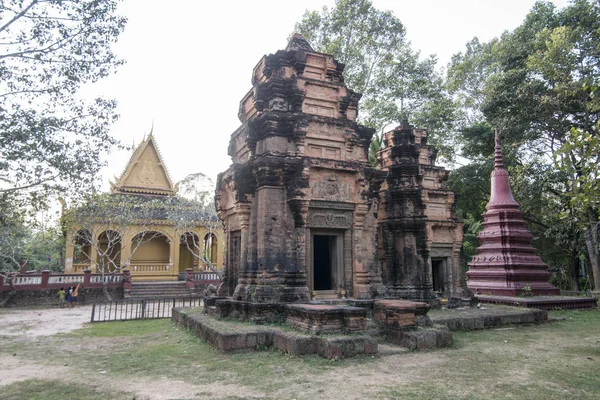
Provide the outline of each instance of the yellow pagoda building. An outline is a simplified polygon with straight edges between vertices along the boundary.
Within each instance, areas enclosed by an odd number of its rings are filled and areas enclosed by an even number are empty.
[[[97,274],[100,265],[106,265],[100,258],[110,256],[120,271],[129,270],[133,281],[159,281],[178,280],[188,267],[196,271],[210,271],[208,262],[215,268],[220,269],[223,264],[223,230],[216,217],[210,217],[204,222],[192,223],[183,230],[160,212],[142,214],[152,216],[142,220],[132,220],[131,224],[120,231],[115,243],[115,229],[101,223],[84,226],[76,218],[67,227],[67,233],[65,263],[65,273],[83,273],[86,269]],[[141,204],[153,204],[155,208],[161,204],[189,206],[189,202],[177,196],[177,187],[173,184],[152,133],[137,147],[119,179],[111,185],[111,193],[105,195],[117,205],[120,201],[133,199]],[[145,235],[147,240],[139,241],[140,235]],[[111,250],[102,252],[109,246]],[[115,271],[109,268],[108,272]]]

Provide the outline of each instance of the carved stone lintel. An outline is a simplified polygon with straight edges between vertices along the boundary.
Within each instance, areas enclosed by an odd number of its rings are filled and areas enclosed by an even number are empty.
[[[322,200],[311,200],[309,204],[310,209],[311,208],[336,209],[341,210],[351,210],[351,211],[355,209],[355,204],[348,202],[342,202]]]
[[[330,228],[347,229],[351,228],[353,220],[352,211],[331,210],[321,209],[309,209],[309,213],[307,221],[308,227],[315,228]]]

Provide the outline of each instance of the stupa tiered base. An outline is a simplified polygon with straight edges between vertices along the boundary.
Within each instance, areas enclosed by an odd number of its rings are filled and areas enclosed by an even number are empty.
[[[518,204],[513,197],[510,186],[508,173],[504,167],[497,130],[496,132],[495,164],[491,177],[491,194],[484,216],[484,229],[479,233],[478,238],[481,244],[469,265],[468,278],[468,288],[477,295],[501,296],[536,295],[552,296],[561,294],[559,289],[552,286],[548,281],[550,277],[547,266],[540,257],[536,254],[536,250],[531,244],[533,236],[527,228]]]
[[[598,298],[592,297],[558,296],[543,296],[521,297],[512,296],[482,295],[476,296],[477,301],[484,303],[504,305],[519,306],[529,308],[535,308],[544,310],[565,309],[586,309],[596,307]]]

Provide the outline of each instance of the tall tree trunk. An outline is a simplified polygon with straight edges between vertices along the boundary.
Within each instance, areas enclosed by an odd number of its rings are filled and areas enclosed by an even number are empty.
[[[600,222],[593,222],[587,227],[585,234],[585,240],[587,248],[593,275],[594,281],[594,290],[600,290],[600,268],[599,264],[600,258],[600,254],[598,250],[598,227]]]
[[[576,291],[581,291],[581,286],[579,278],[580,267],[579,248],[578,243],[580,239],[579,235],[577,230],[574,230],[574,237],[572,242],[571,251],[571,255],[570,259],[571,263],[570,274],[571,281],[570,284],[571,290]]]
[[[112,299],[109,293],[107,288],[108,284],[106,281],[106,280],[103,279],[103,284],[102,289],[103,287],[103,293],[105,297],[106,300],[111,301]]]

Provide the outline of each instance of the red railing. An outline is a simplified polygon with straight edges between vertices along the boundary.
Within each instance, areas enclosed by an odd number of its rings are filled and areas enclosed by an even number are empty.
[[[189,267],[186,271],[186,286],[188,289],[192,289],[196,286],[212,284],[217,286],[222,282],[218,274],[211,271],[207,272],[200,272],[194,271]]]
[[[75,274],[53,273],[50,271],[43,271],[39,273],[26,274],[18,275],[12,278],[12,284],[0,274],[0,291],[11,291],[14,286],[14,290],[34,290],[55,289],[64,288],[70,286],[75,286],[79,284],[83,287],[88,288],[101,288],[105,282],[111,287],[123,287],[124,281],[128,281],[128,277],[121,273],[109,274],[93,274],[88,269],[82,274]]]

